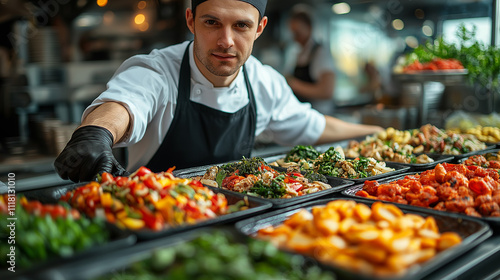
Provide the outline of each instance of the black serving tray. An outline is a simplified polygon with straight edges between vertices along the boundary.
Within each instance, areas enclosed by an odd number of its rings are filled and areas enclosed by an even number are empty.
[[[385,160],[386,164],[391,163],[407,167],[410,169],[405,171],[417,171],[429,169],[433,168],[439,163],[448,162],[452,162],[454,158],[454,156],[453,155],[449,155],[431,154],[432,155],[427,155],[434,160],[434,162],[428,163],[419,164],[413,163],[403,163],[390,161],[386,161]],[[267,162],[270,163],[282,158],[283,158],[287,155],[277,155],[263,159]],[[391,173],[389,174],[393,174],[395,173]]]
[[[413,163],[404,163],[394,162],[400,165],[409,167],[411,168],[407,171],[418,171],[430,169],[434,168],[437,164],[447,162],[452,162],[454,158],[454,156],[452,155],[448,155],[430,154],[431,155],[427,155],[434,160],[434,162],[428,163],[419,164]],[[385,161],[388,163],[391,161]]]
[[[391,162],[385,162],[387,167],[396,169],[393,171],[373,176],[371,176],[363,178],[356,179],[344,178],[334,177],[326,175],[324,176],[329,180],[336,179],[340,179],[344,180],[353,181],[354,183],[358,183],[363,182],[367,180],[374,180],[387,177],[392,176],[409,171],[411,167],[403,165],[403,164]],[[267,158],[263,159],[268,163],[270,163],[282,158],[283,158],[287,155],[283,155],[279,156],[275,156]],[[276,166],[278,167],[272,166],[277,170],[282,171],[286,171],[287,169],[288,168]],[[352,158],[345,158],[348,159],[354,159]],[[306,172],[300,171],[304,173]]]
[[[455,157],[454,158],[454,162],[457,162],[462,159],[470,156],[479,154],[483,154],[490,151],[490,150],[495,149],[496,145],[487,145],[485,149],[474,151],[462,154],[456,155],[449,155]],[[447,155],[449,154],[438,154],[441,155]],[[429,156],[432,154],[428,154]]]
[[[101,255],[101,254],[112,251],[133,246],[137,240],[136,236],[120,229],[115,224],[106,223],[105,225],[110,237],[108,242],[83,250],[75,252],[73,255],[65,257],[56,257],[39,262],[28,268],[23,268],[23,269],[16,267],[15,273],[8,271],[6,267],[1,269],[0,274],[0,279],[10,279],[14,276],[20,279],[32,279],[40,276],[41,271],[54,268],[63,264],[69,264],[76,261]],[[0,242],[4,242],[1,239]],[[50,279],[49,277],[44,279]]]
[[[249,196],[259,201],[271,203],[273,208],[282,208],[301,203],[315,199],[320,197],[339,192],[348,187],[354,184],[354,182],[348,180],[337,178],[331,177],[327,177],[328,183],[332,188],[313,193],[308,194],[291,198],[276,199],[272,199],[253,196]],[[195,167],[177,171],[176,173],[172,173],[177,177],[184,178],[189,178],[198,176],[202,176],[208,168],[215,165],[207,165],[205,166]],[[230,193],[242,195],[241,193],[222,189],[218,188],[208,187],[214,190],[222,190]],[[279,171],[287,171],[274,166],[272,167]]]
[[[216,217],[211,219],[200,221],[194,224],[187,224],[169,228],[159,231],[144,230],[132,231],[137,236],[139,240],[148,240],[166,236],[187,231],[198,229],[203,227],[220,225],[244,219],[261,213],[271,208],[274,205],[270,202],[260,198],[239,193],[223,189],[206,186],[207,187],[215,192],[224,194],[228,202],[228,205],[232,205],[242,200],[248,201],[248,209],[239,211]]]
[[[422,207],[411,205],[403,204],[392,202],[387,201],[387,203],[395,204],[399,207],[403,209],[418,210],[424,209],[427,211],[438,214],[443,213],[455,214],[461,217],[466,217],[483,221],[488,223],[492,228],[496,229],[500,229],[500,217],[474,217],[468,216],[464,214],[437,210],[429,208]],[[374,202],[374,199],[356,196],[355,193],[363,188],[363,184],[357,184],[342,191],[342,195],[362,200]],[[409,172],[411,173],[406,173],[395,176],[388,178],[384,178],[383,180],[379,180],[379,183],[386,183],[394,181],[401,179],[408,175],[414,175],[417,173],[413,173]]]
[[[492,149],[475,155],[484,155],[490,153],[498,153],[500,151],[500,147],[499,149]],[[463,158],[462,157],[459,161],[458,159],[458,163],[462,164],[469,158],[467,157]]]
[[[247,236],[243,235],[232,226],[215,226],[213,227],[205,227],[195,231],[191,231],[157,239],[141,242],[132,247],[126,248],[91,258],[82,260],[77,263],[70,265],[64,265],[56,268],[51,271],[45,271],[47,275],[55,274],[59,275],[58,280],[75,280],[104,279],[103,277],[110,277],[114,274],[107,275],[114,272],[117,276],[122,271],[137,261],[142,261],[150,257],[155,250],[173,247],[193,240],[199,237],[203,234],[208,233],[223,232],[227,236],[231,243],[238,244],[246,246]],[[304,263],[305,267],[314,264],[308,263]]]
[[[388,162],[386,162],[386,167],[393,168],[396,170],[389,172],[373,176],[365,177],[366,178],[353,179],[349,179],[345,178],[345,180],[349,180],[355,182],[355,183],[359,183],[363,182],[367,180],[374,180],[382,178],[389,177],[402,173],[406,172],[410,170],[410,166],[404,166],[398,163]],[[334,178],[336,177],[326,176],[328,178]]]
[[[248,201],[249,209],[235,212],[211,219],[198,222],[194,224],[189,224],[166,228],[160,231],[145,230],[122,230],[134,235],[140,240],[151,239],[173,234],[206,226],[211,226],[231,222],[251,216],[267,210],[272,207],[271,203],[262,199],[222,189],[208,187],[216,193],[220,193],[224,194],[228,202],[228,205],[232,205],[239,201],[244,200]],[[78,183],[64,186],[53,187],[22,192],[28,199],[36,199],[43,203],[56,203],[62,195],[71,190],[85,185],[87,183]]]
[[[419,265],[415,265],[409,269],[404,275],[380,278],[345,269],[340,267],[324,263],[324,267],[333,271],[338,275],[340,279],[405,279],[421,279],[432,272],[450,262],[457,257],[480,244],[491,236],[493,232],[487,224],[479,220],[450,213],[442,212],[435,213],[422,208],[418,209],[407,209],[401,208],[404,213],[411,213],[420,215],[425,217],[430,215],[434,217],[441,232],[450,231],[457,232],[463,239],[462,243],[439,253],[430,260]],[[336,198],[332,199],[324,199],[303,204],[299,207],[282,209],[241,221],[236,223],[236,228],[245,235],[251,236],[255,236],[258,230],[270,226],[275,226],[281,224],[285,219],[304,208],[310,211],[313,206],[324,205],[331,201],[346,198]],[[351,200],[371,206],[372,201],[351,198]]]

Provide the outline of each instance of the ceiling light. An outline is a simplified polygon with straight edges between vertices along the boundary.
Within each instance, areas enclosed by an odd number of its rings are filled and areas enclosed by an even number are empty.
[[[351,9],[349,5],[350,4],[344,3],[346,2],[343,2],[335,4],[332,7],[332,11],[337,14],[345,14],[349,13]]]
[[[404,22],[400,19],[395,19],[392,21],[392,25],[394,29],[398,30],[402,30],[404,27]]]

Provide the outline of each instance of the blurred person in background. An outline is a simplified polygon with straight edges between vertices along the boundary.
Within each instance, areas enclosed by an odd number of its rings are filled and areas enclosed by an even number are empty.
[[[330,51],[313,38],[313,22],[311,14],[311,9],[303,4],[300,4],[293,7],[289,22],[289,28],[293,36],[294,41],[300,45],[300,51],[297,55],[292,77],[287,77],[287,81],[297,98],[302,102],[307,102],[311,103],[312,107],[324,114],[331,115],[334,110],[334,105],[333,98],[335,82],[335,76],[333,59]]]
[[[188,28],[194,35],[194,41],[188,41],[127,59],[120,67],[108,83],[107,88],[84,112],[81,125],[53,164],[61,178],[76,181],[92,180],[98,173],[107,172],[119,177],[144,165],[156,173],[175,166],[179,169],[237,160],[250,156],[256,135],[270,131],[276,143],[289,146],[323,144],[353,138],[382,131],[382,127],[350,123],[320,113],[307,104],[299,102],[281,74],[268,65],[264,65],[251,54],[255,40],[261,35],[269,19],[263,14],[268,0],[192,0],[191,8],[187,8],[185,16]],[[128,147],[128,165],[126,169],[119,164],[112,154],[112,147]]]
[[[380,100],[382,97],[382,81],[380,73],[376,67],[374,61],[369,61],[365,63],[363,70],[365,80],[362,86],[360,87],[359,92],[369,97],[371,102]]]

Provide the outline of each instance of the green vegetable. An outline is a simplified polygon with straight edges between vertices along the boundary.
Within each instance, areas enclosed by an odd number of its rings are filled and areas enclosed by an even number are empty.
[[[249,159],[248,159],[244,157],[241,161],[232,163],[229,163],[222,166],[219,169],[223,170],[227,174],[231,174],[237,171],[240,176],[245,176],[249,174],[259,174],[262,172],[258,169],[263,165],[266,165],[266,163],[262,158],[258,157],[253,157]]]
[[[222,186],[222,183],[225,177],[227,176],[227,172],[225,170],[219,169],[219,171],[216,176],[216,181],[219,188]]]
[[[244,200],[240,200],[234,204],[228,206],[227,211],[227,213],[231,213],[235,212],[240,211],[242,207],[246,206],[246,204]]]
[[[193,199],[195,194],[196,194],[195,190],[191,187],[187,185],[181,184],[180,184],[175,187],[175,191],[180,194],[185,194],[191,199]]]
[[[302,159],[307,161],[314,160],[321,154],[311,146],[309,146],[297,145],[288,152],[285,158],[285,162],[298,162]]]
[[[410,155],[411,160],[410,161],[411,164],[416,164],[417,163],[417,159],[414,155]]]
[[[43,217],[28,213],[18,202],[16,205],[16,255],[16,264],[21,268],[27,268],[35,264],[54,258],[71,256],[77,252],[106,242],[109,238],[109,234],[105,228],[105,221],[98,219],[90,220],[84,217],[78,219],[58,217],[54,219],[48,214]],[[0,253],[8,250],[11,245],[7,241],[7,235],[0,234]],[[0,255],[0,267],[6,267],[6,254]],[[0,214],[0,220],[6,221],[9,216],[5,214]]]
[[[305,258],[299,255],[293,255],[280,251],[270,243],[259,240],[245,238],[245,243],[236,243],[230,235],[222,231],[216,231],[212,233],[204,233],[194,240],[180,244],[174,247],[158,249],[154,251],[144,260],[134,263],[124,270],[117,271],[99,278],[117,280],[140,279],[152,280],[167,279],[222,279],[226,280],[236,279],[240,280],[267,279],[273,280],[284,279],[298,280],[305,279],[326,280],[335,278],[331,272],[323,271],[315,264],[307,262]]]
[[[275,178],[270,180],[270,184],[266,184],[261,180],[257,181],[249,190],[248,192],[250,193],[254,193],[262,197],[267,198],[280,198],[287,193],[286,189],[285,189],[283,181],[284,181],[285,177],[284,175],[280,175]]]
[[[328,183],[328,181],[326,177],[322,174],[317,173],[313,171],[309,171],[303,176],[306,178],[311,182],[317,181],[325,183]]]
[[[433,41],[429,41],[424,44],[417,47],[412,53],[407,56],[407,60],[410,64],[417,59],[421,62],[428,62],[435,58],[441,58],[445,59],[452,58],[459,60],[468,72],[469,81],[473,84],[477,83],[485,88],[493,94],[500,94],[500,48],[496,46],[482,43],[475,40],[477,27],[473,25],[472,30],[467,29],[464,24],[460,24],[456,32],[456,34],[459,39],[458,44],[446,43],[442,37],[440,37]]]
[[[330,147],[328,150],[323,153],[323,160],[322,158],[321,162],[331,162],[336,163],[336,162],[344,160],[344,158],[334,147]]]

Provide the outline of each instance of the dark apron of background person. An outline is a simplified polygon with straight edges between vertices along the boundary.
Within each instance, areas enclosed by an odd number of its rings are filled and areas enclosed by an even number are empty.
[[[310,73],[310,69],[311,61],[320,45],[318,43],[314,43],[308,58],[307,60],[307,64],[300,66],[297,65],[294,70],[293,76],[296,78],[305,82],[313,83],[316,82],[311,76]],[[296,93],[295,94],[299,101],[304,102],[311,102],[311,100],[300,96]]]

